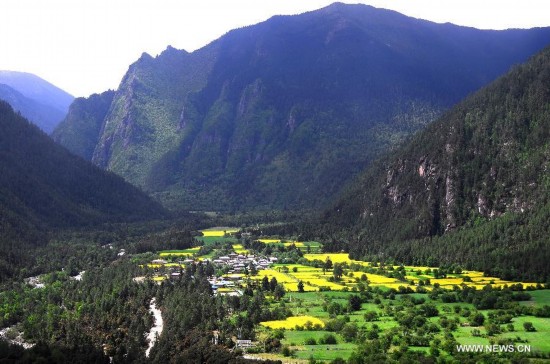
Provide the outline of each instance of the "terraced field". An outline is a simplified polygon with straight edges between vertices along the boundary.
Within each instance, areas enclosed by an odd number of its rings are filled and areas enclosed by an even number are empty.
[[[486,276],[481,272],[456,269],[446,270],[437,267],[385,265],[353,260],[345,253],[311,253],[322,249],[316,242],[299,242],[266,238],[259,241],[265,244],[277,246],[276,253],[286,254],[280,247],[291,249],[293,245],[302,251],[304,260],[300,258],[300,264],[273,264],[267,269],[261,269],[254,275],[247,272],[223,274],[223,279],[235,282],[235,286],[217,288],[220,295],[242,295],[248,279],[256,281],[255,290],[260,288],[265,277],[275,280],[284,287],[285,295],[276,299],[273,290],[264,292],[273,307],[286,307],[292,315],[283,320],[262,321],[255,329],[260,340],[270,337],[276,332],[283,333],[281,344],[285,349],[272,353],[258,352],[251,357],[275,359],[285,362],[306,362],[312,357],[319,361],[329,362],[338,358],[348,359],[357,348],[356,337],[380,337],[384,335],[395,337],[395,350],[405,344],[412,350],[429,352],[431,341],[442,343],[451,331],[457,344],[488,345],[495,342],[529,343],[538,355],[550,355],[550,348],[547,338],[550,333],[550,317],[534,317],[534,314],[514,314],[506,318],[507,324],[494,324],[499,313],[494,309],[480,310],[471,302],[443,302],[440,296],[445,293],[456,296],[462,287],[472,287],[482,294],[483,287],[500,288],[514,286],[515,290],[536,288],[537,284],[530,282],[514,282]],[[244,247],[242,242],[227,233],[230,229],[203,230],[202,241],[208,254],[199,256],[201,247],[159,252],[159,258],[168,260],[163,264],[151,263],[146,266],[156,271],[152,279],[158,283],[168,278],[171,268],[184,268],[183,257],[197,261],[219,256],[229,254],[228,250],[238,254],[259,256],[258,252]],[[422,316],[421,310],[415,309],[423,304],[435,306],[435,315],[416,319],[423,328],[414,335],[414,340],[403,334],[403,330],[417,330],[403,322],[403,315]],[[530,290],[531,300],[513,304],[544,309],[550,302],[550,290]],[[469,322],[475,312],[482,313],[485,325],[471,327]],[[352,296],[362,297],[361,305],[354,309],[349,308]],[[523,326],[528,322],[536,329],[531,332]],[[337,276],[335,266],[341,271]],[[436,296],[430,295],[435,290]]]

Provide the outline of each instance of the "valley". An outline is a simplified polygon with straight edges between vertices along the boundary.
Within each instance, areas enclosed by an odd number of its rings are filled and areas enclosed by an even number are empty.
[[[236,28],[192,52],[166,45],[156,56],[143,52],[127,69],[117,88],[77,99],[36,75],[0,70],[0,363],[219,364],[343,363],[354,364],[550,364],[550,28],[487,30],[420,19],[364,4],[335,3],[303,14],[274,16],[257,24]]]
[[[392,261],[365,262],[351,259],[346,252],[326,253],[324,243],[317,241],[298,241],[293,237],[254,235],[255,227],[170,232],[163,230],[144,237],[116,239],[112,243],[89,250],[73,267],[74,277],[63,269],[35,277],[40,285],[16,284],[0,293],[0,314],[2,326],[10,327],[10,335],[30,344],[27,351],[32,352],[47,337],[57,337],[50,345],[69,343],[76,333],[74,324],[86,328],[82,333],[103,350],[103,355],[117,361],[126,361],[132,346],[132,361],[148,359],[157,363],[180,339],[185,344],[188,331],[178,331],[190,325],[203,328],[194,334],[216,342],[230,350],[227,354],[263,361],[280,361],[284,363],[366,362],[382,357],[392,360],[426,360],[475,362],[496,356],[504,362],[521,358],[550,358],[550,347],[546,338],[550,331],[550,289],[542,283],[507,281],[455,265],[435,267],[399,265]],[[156,247],[155,252],[139,252],[143,243]],[[187,355],[190,348],[179,347],[178,352]],[[118,337],[111,334],[122,329],[126,334]]]
[[[298,242],[270,236],[256,237],[239,233],[237,229],[225,228],[221,230],[204,230],[197,240],[201,245],[195,248],[157,252],[162,259],[142,267],[156,284],[165,284],[178,279],[192,266],[203,266],[216,273],[208,278],[214,294],[225,298],[235,308],[230,318],[236,325],[250,314],[242,310],[242,301],[261,299],[262,309],[284,312],[275,320],[259,321],[247,337],[232,337],[236,350],[241,350],[247,358],[280,360],[284,363],[317,362],[357,359],[363,355],[360,345],[379,345],[378,339],[385,342],[377,350],[397,358],[419,352],[442,358],[460,357],[461,351],[478,350],[486,355],[495,350],[501,358],[512,357],[549,358],[550,350],[546,337],[550,332],[550,290],[541,284],[507,281],[475,271],[466,271],[459,267],[417,267],[351,260],[347,253],[322,253],[322,244],[315,242]],[[257,264],[259,260],[271,262],[268,267]]]

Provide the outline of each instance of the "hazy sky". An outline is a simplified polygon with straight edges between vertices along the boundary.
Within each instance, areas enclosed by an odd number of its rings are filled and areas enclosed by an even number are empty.
[[[0,70],[13,70],[33,73],[51,82],[76,96],[87,96],[94,93],[116,88],[128,68],[144,51],[154,56],[169,46],[190,51],[200,48],[234,28],[258,23],[278,14],[296,14],[324,7],[335,0],[1,0],[0,7],[2,18],[0,22]],[[362,3],[398,11],[406,15],[442,23],[447,22],[484,29],[526,28],[538,26],[550,26],[550,19],[546,0],[367,0],[363,1],[341,1],[348,3]]]

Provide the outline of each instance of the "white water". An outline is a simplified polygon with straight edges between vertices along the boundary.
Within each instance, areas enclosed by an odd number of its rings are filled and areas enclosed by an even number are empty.
[[[9,342],[9,343],[21,346],[26,349],[30,349],[36,345],[32,343],[25,342],[23,338],[23,333],[18,331],[16,328],[16,324],[14,326],[0,330],[0,338],[1,338]],[[8,336],[8,331],[11,330],[16,330],[17,336],[13,339],[9,339]]]
[[[146,357],[149,357],[150,351],[154,346],[158,336],[162,333],[163,327],[163,321],[162,317],[161,312],[156,306],[156,298],[152,298],[150,305],[150,312],[152,312],[154,316],[154,323],[152,328],[147,336],[147,340],[149,341],[149,345],[145,353]]]
[[[72,278],[78,281],[81,281],[82,279],[82,277],[85,272],[86,271],[81,271],[79,274],[73,277]]]

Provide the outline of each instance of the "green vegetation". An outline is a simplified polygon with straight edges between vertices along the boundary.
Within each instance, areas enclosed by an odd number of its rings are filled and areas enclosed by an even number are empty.
[[[407,351],[420,351],[426,355],[447,357],[459,355],[456,351],[456,345],[462,344],[481,345],[504,344],[521,345],[530,345],[532,352],[526,356],[549,356],[550,350],[545,336],[550,329],[550,317],[534,317],[530,311],[520,314],[522,305],[512,301],[501,301],[500,306],[494,306],[489,309],[479,310],[483,295],[494,294],[499,297],[504,297],[501,291],[486,292],[482,291],[455,291],[458,297],[472,297],[452,303],[444,303],[446,293],[440,291],[436,293],[408,295],[395,295],[395,290],[385,291],[377,289],[369,289],[359,294],[350,292],[337,292],[298,293],[292,294],[292,300],[287,299],[284,305],[293,315],[306,314],[322,318],[327,328],[323,331],[315,330],[284,330],[284,338],[280,343],[288,347],[293,357],[305,359],[312,357],[318,360],[332,360],[338,357],[346,359],[362,357],[367,354],[360,351],[361,343],[387,342],[378,354],[392,356],[390,348],[398,348],[405,355]],[[359,310],[353,310],[349,304],[351,297],[360,297],[363,303]],[[343,309],[340,313],[327,316],[326,312],[335,304],[342,305]],[[484,318],[484,325],[476,324],[474,317],[480,315]],[[323,340],[327,340],[328,335],[333,335],[336,342],[330,340],[330,345],[323,344]],[[542,294],[548,294],[549,290],[537,291]],[[274,302],[273,306],[279,306],[280,302]],[[536,330],[529,329],[532,325]],[[489,330],[494,326],[494,332]]]
[[[36,127],[14,112],[7,103],[0,101],[0,144],[2,155],[0,162],[0,223],[2,230],[0,237],[0,282],[14,274],[12,268],[28,261],[26,257],[28,249],[34,246],[45,244],[49,239],[48,230],[53,229],[98,226],[106,223],[110,224],[165,217],[166,213],[160,205],[119,177],[104,171],[73,155],[55,143]]]
[[[308,265],[294,263],[276,264],[270,269],[231,275],[242,277],[234,289],[220,290],[214,296],[207,278],[213,275],[227,277],[224,270],[211,263],[179,264],[181,257],[170,253],[189,253],[196,262],[208,257],[213,259],[246,246],[250,254],[259,255],[273,244],[254,241],[252,236],[236,237],[216,236],[216,241],[204,242],[199,232],[184,226],[136,226],[122,226],[110,234],[93,232],[68,233],[58,236],[58,241],[36,251],[35,260],[41,270],[21,270],[20,275],[37,274],[44,288],[36,288],[14,281],[0,294],[0,327],[9,329],[11,337],[23,332],[23,341],[39,344],[27,350],[15,347],[4,349],[16,357],[47,358],[58,355],[68,361],[89,357],[102,361],[110,356],[114,362],[138,361],[165,362],[167,357],[187,362],[206,356],[215,356],[227,361],[236,359],[240,349],[232,353],[226,350],[235,346],[234,337],[254,342],[247,354],[265,360],[282,360],[291,359],[327,361],[371,362],[371,354],[392,361],[398,356],[422,360],[460,358],[456,344],[494,344],[531,345],[533,351],[520,357],[548,357],[550,350],[545,340],[550,330],[550,306],[546,305],[550,290],[525,290],[522,286],[510,284],[504,286],[498,278],[487,277],[455,267],[452,273],[440,268],[392,266],[353,261],[345,254],[306,253],[293,244],[280,246],[271,252],[280,259],[297,259]],[[162,313],[164,327],[147,360],[144,355],[148,343],[144,339],[153,322],[148,308],[153,296]],[[477,289],[466,286],[445,286],[445,281],[453,283],[457,276],[471,277],[473,286],[481,279],[493,280],[496,285]],[[305,279],[314,271],[325,283],[341,287],[339,291],[306,291],[313,278]],[[418,282],[427,279],[431,282],[424,285],[425,293],[406,293],[411,280],[417,281],[414,289],[421,287]],[[300,293],[297,284],[289,285],[284,277],[304,277],[306,292]],[[156,280],[154,276],[179,271],[179,276]],[[147,265],[159,256],[167,260],[167,264]],[[213,329],[221,346],[212,346]],[[107,247],[93,241],[111,241]],[[503,360],[511,360],[512,356],[502,353]],[[72,277],[83,271],[80,281]],[[481,358],[483,354],[472,355],[473,360]],[[237,296],[224,293],[241,292]]]
[[[282,19],[277,17],[260,24],[231,31],[212,43],[192,53],[169,48],[154,58],[145,53],[130,67],[114,97],[99,137],[90,135],[97,142],[92,161],[151,193],[171,209],[208,211],[281,210],[293,209],[310,210],[326,205],[355,176],[384,152],[395,148],[412,133],[424,127],[452,105],[546,45],[548,29],[516,30],[492,32],[432,23],[365,6],[338,3],[321,10]],[[56,133],[71,135],[65,124]],[[73,120],[76,128],[84,123]]]
[[[103,122],[107,114],[115,94],[111,89],[100,94],[94,94],[87,98],[78,98],[73,101],[66,116],[56,128],[51,135],[54,140],[68,149],[73,153],[89,161],[91,161],[96,146],[98,142]]]
[[[550,294],[550,290],[534,290],[536,286],[503,281],[495,277],[485,277],[479,272],[466,271],[457,266],[446,268],[384,265],[350,260],[346,253],[305,254],[294,245],[283,245],[284,238],[265,237],[257,240],[252,236],[241,237],[240,244],[220,241],[212,245],[208,257],[229,254],[235,246],[247,246],[251,254],[261,255],[268,251],[283,260],[298,259],[301,263],[273,264],[270,269],[227,275],[240,278],[236,290],[242,292],[242,296],[225,296],[236,289],[218,289],[218,294],[227,298],[233,312],[232,321],[242,324],[250,320],[247,337],[256,343],[248,352],[254,357],[286,360],[283,358],[326,361],[340,360],[353,362],[370,361],[372,352],[364,351],[363,346],[374,346],[378,357],[396,361],[400,357],[418,360],[461,358],[456,345],[512,345],[518,349],[527,344],[531,351],[522,355],[499,354],[503,361],[521,358],[549,357],[550,352],[544,338],[550,328],[550,306],[544,303]],[[248,305],[250,300],[264,302],[256,304],[254,311],[240,309]],[[223,271],[214,266],[211,271],[226,278]],[[207,257],[196,252],[193,259],[202,259]],[[301,293],[298,282],[302,282],[306,292]],[[482,358],[484,354],[478,353],[471,360]],[[321,291],[307,292],[312,288]]]
[[[408,32],[402,32],[402,16],[361,6],[335,4],[323,10],[294,17],[277,17],[257,26],[236,30],[192,54],[170,48],[154,59],[145,53],[129,70],[119,90],[78,100],[55,137],[73,139],[76,152],[146,188],[172,207],[210,210],[210,214],[184,213],[169,221],[163,208],[134,187],[64,151],[0,101],[0,362],[110,363],[247,363],[244,353],[264,363],[287,361],[364,364],[369,363],[514,363],[550,360],[550,248],[549,151],[550,129],[550,48],[467,100],[367,171],[319,221],[304,211],[328,203],[341,186],[378,156],[433,119],[437,114],[536,45],[530,41],[511,48],[510,32],[487,32],[406,20]],[[549,32],[542,30],[513,32],[515,41]],[[460,345],[481,345],[482,352],[473,352]],[[459,33],[468,41],[447,43]]]
[[[453,263],[508,278],[544,281],[550,280],[550,250],[547,242],[550,211],[548,196],[549,167],[548,142],[550,135],[549,93],[546,76],[550,70],[550,49],[546,49],[523,65],[515,67],[511,72],[465,100],[402,147],[374,164],[347,193],[345,197],[324,215],[325,230],[335,240],[344,241],[353,257],[370,260],[383,254],[406,264],[421,265],[444,265]]]

